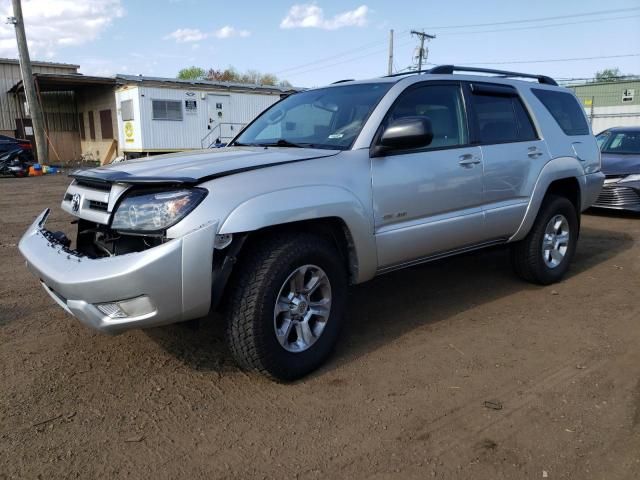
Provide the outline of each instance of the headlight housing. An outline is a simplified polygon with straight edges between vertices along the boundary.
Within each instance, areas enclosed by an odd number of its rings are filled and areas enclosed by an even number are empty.
[[[151,193],[145,192],[133,193],[125,197],[118,207],[114,215],[111,228],[120,232],[146,233],[161,232],[176,224],[195,208],[207,195],[207,190],[199,188],[189,188],[155,192]]]
[[[630,174],[632,175],[628,175],[620,180],[620,183],[640,181],[640,174]]]

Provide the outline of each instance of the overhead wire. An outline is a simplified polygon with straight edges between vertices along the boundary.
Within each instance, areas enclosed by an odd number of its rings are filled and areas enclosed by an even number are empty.
[[[426,30],[451,29],[468,28],[478,27],[493,26],[522,23],[529,23],[545,21],[581,17],[597,15],[603,15],[640,10],[640,7],[630,7],[632,8],[615,9],[611,9],[563,15],[559,16],[543,17],[496,22],[488,23],[472,24],[458,25],[436,26],[425,27]]]
[[[387,40],[378,40],[326,57],[275,72],[276,76],[289,72],[287,76],[293,77],[307,73],[328,68],[346,63],[358,61],[385,51],[387,49],[377,47]],[[552,20],[599,15],[609,15],[614,13],[638,11],[640,7],[604,10],[549,17],[543,17],[478,24],[452,25],[437,27],[429,27],[429,30],[465,28],[539,22]],[[490,30],[481,30],[469,32],[454,32],[437,34],[446,36],[459,35],[472,35],[476,34],[533,29],[550,28],[569,25],[615,20],[625,20],[640,17],[639,15],[631,15],[557,23],[542,25],[533,25]],[[545,60],[524,60],[520,61],[488,62],[457,63],[463,65],[490,65],[526,63],[545,63]],[[587,57],[572,59],[559,59],[549,60],[553,62],[585,60],[611,58],[621,58],[627,56],[638,56],[635,54],[620,55],[593,57]],[[404,30],[396,34],[396,39],[407,35],[410,30]],[[368,53],[352,56],[356,52],[360,53],[364,50],[369,50],[375,47],[379,48]],[[412,42],[406,42],[395,45],[399,47],[407,45]],[[343,57],[350,57],[336,62],[330,61]],[[408,70],[408,67],[399,71]]]

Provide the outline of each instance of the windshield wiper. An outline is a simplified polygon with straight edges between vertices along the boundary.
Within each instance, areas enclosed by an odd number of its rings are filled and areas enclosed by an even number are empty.
[[[268,147],[284,147],[299,148],[303,148],[303,146],[289,141],[285,139],[280,139],[275,142],[268,143],[264,143],[256,144],[257,146]]]

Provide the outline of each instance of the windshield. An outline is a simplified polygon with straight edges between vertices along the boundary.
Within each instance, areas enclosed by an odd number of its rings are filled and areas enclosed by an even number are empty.
[[[623,131],[619,132],[605,132],[596,137],[602,153],[619,154],[636,154],[640,155],[640,131]]]
[[[291,95],[273,106],[264,112],[240,134],[233,144],[243,146],[261,146],[304,147],[348,150],[359,133],[372,110],[392,85],[392,83],[373,83],[332,87],[312,90]]]

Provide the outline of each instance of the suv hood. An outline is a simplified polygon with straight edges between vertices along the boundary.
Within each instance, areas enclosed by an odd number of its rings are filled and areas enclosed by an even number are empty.
[[[630,154],[616,154],[602,153],[602,165],[601,170],[606,175],[624,175],[640,173],[640,155]]]
[[[338,154],[341,150],[273,147],[228,147],[224,148],[192,151],[125,161],[98,168],[74,171],[70,176],[75,178],[96,181],[136,184],[158,183],[165,184],[193,184],[219,177],[275,165],[322,158]]]

